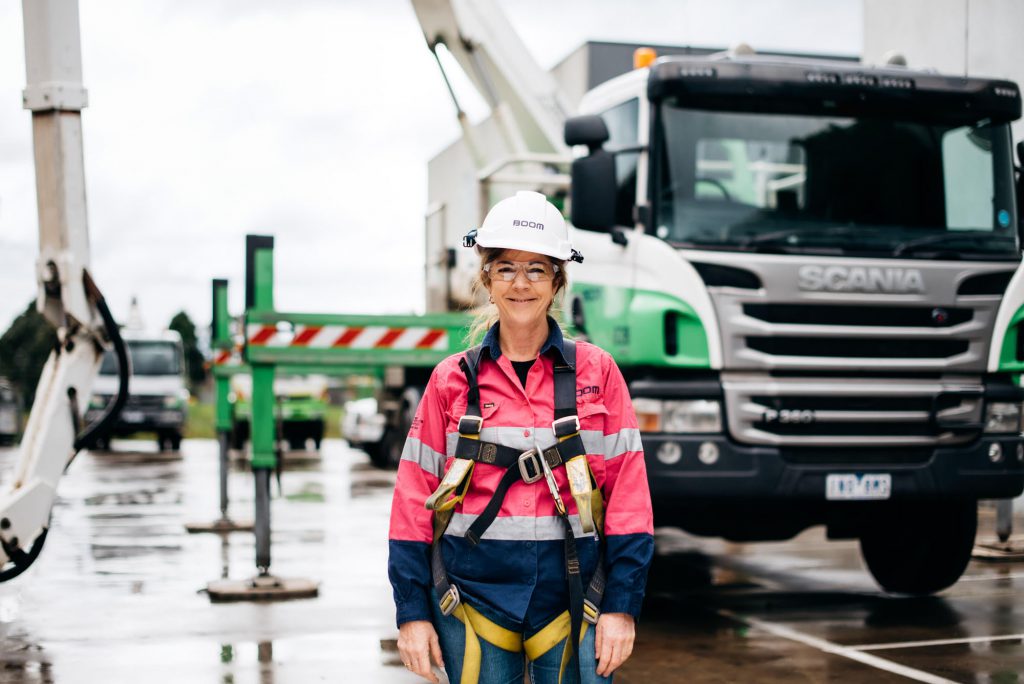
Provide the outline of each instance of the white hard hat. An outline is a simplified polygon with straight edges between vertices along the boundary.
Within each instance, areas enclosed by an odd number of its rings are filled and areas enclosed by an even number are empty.
[[[568,228],[560,211],[540,193],[520,190],[515,196],[503,200],[494,205],[488,213],[481,227],[468,233],[463,240],[463,245],[527,251],[546,255],[556,259],[582,262],[582,255],[573,248],[568,236]]]

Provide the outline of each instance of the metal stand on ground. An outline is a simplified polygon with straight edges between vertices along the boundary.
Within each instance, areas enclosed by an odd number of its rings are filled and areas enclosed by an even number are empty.
[[[280,600],[317,597],[319,586],[317,582],[307,579],[277,577],[270,573],[271,547],[270,502],[270,487],[272,474],[277,464],[275,452],[276,432],[273,385],[275,366],[267,363],[250,363],[252,382],[252,409],[250,426],[255,493],[255,531],[257,575],[246,580],[221,580],[210,582],[206,588],[211,601],[218,602],[231,601]],[[247,236],[246,307],[248,311],[273,311],[273,265],[272,261],[273,237]]]
[[[1024,561],[1024,536],[1013,536],[1013,499],[1001,499],[996,501],[996,539],[982,539],[977,542],[972,554],[975,559],[987,561],[1017,562]]]
[[[199,522],[185,523],[186,530],[191,533],[226,533],[238,531],[253,531],[254,523],[250,520],[232,520],[228,514],[229,501],[228,494],[228,477],[230,468],[229,453],[228,454],[230,434],[226,431],[218,430],[219,458],[220,484],[220,518],[212,522],[207,523]]]
[[[213,279],[213,301],[211,333],[211,346],[215,351],[213,368],[216,390],[216,426],[219,450],[220,518],[212,522],[200,522],[186,523],[186,530],[191,533],[227,533],[235,531],[251,531],[254,523],[250,520],[232,520],[229,516],[228,482],[230,469],[229,452],[229,442],[231,427],[231,416],[228,396],[230,376],[241,367],[240,359],[233,358],[234,345],[230,334],[227,298],[227,281],[223,279]]]

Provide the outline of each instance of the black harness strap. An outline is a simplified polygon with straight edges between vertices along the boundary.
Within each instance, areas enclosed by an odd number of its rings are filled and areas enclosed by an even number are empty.
[[[455,456],[507,468],[489,503],[469,528],[465,537],[475,547],[497,516],[509,488],[517,481],[534,482],[544,476],[535,449],[520,453],[509,447],[464,436],[468,434],[478,435],[483,421],[473,421],[472,417],[480,416],[480,394],[477,376],[482,347],[478,346],[471,349],[460,362],[468,387],[466,417],[460,420],[459,435]],[[554,363],[554,430],[557,443],[539,455],[552,470],[575,456],[585,454],[585,448],[579,433],[579,422],[576,413],[575,343],[567,340],[563,344],[563,355]]]
[[[545,476],[539,458],[550,469],[560,466],[572,458],[586,453],[579,431],[580,425],[576,410],[576,347],[572,341],[565,340],[562,358],[556,359],[554,366],[554,431],[556,443],[539,454],[536,448],[522,453],[509,447],[481,440],[482,419],[478,370],[482,349],[479,345],[469,350],[459,364],[466,377],[468,390],[466,414],[460,421],[455,457],[507,468],[491,500],[467,531],[465,538],[474,546],[479,543],[485,531],[495,519],[509,488],[517,481],[534,482]],[[582,586],[581,571],[577,544],[568,513],[559,511],[565,531],[566,578],[569,596],[571,667],[579,671],[579,642],[583,621],[596,622],[605,586],[603,553],[599,553],[597,567],[585,593]],[[461,601],[457,588],[449,582],[442,557],[440,540],[448,520],[443,520],[441,526],[436,526],[430,561],[434,587],[439,597],[442,613],[449,615]],[[445,515],[450,519],[451,511],[434,515]]]

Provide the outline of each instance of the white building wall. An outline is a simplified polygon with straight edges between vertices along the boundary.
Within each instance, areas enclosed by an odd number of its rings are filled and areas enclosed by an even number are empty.
[[[864,39],[863,60],[868,63],[881,63],[889,50],[905,55],[911,68],[933,68],[943,73],[1008,79],[1024,85],[1024,3],[1020,0],[864,0]],[[1024,138],[1024,126],[1019,121],[1014,126],[1015,141]]]

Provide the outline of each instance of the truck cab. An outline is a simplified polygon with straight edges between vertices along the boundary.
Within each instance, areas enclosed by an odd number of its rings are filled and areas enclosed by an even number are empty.
[[[312,440],[315,451],[320,449],[325,432],[326,416],[328,401],[328,383],[325,375],[314,374],[303,376],[284,376],[275,378],[273,386],[276,404],[276,417],[280,424],[280,437],[292,451],[306,450],[307,440]],[[229,396],[232,413],[231,447],[241,450],[251,435],[252,391],[252,380],[250,375],[245,373],[232,376],[230,384],[231,392]]]
[[[127,344],[132,370],[129,385],[129,397],[113,429],[112,436],[128,436],[141,432],[154,433],[160,450],[179,450],[187,417],[189,394],[186,384],[186,375],[182,340],[177,332],[168,330],[152,333],[133,330],[122,330],[122,336]],[[111,351],[104,356],[85,418],[86,422],[96,420],[117,391],[118,379],[117,360]],[[103,439],[98,447],[109,448],[109,439]]]
[[[612,353],[630,383],[644,442],[657,523],[740,541],[786,539],[812,525],[825,524],[832,538],[859,538],[868,568],[889,591],[930,594],[956,581],[969,560],[975,532],[977,499],[1015,497],[1024,486],[1019,373],[1024,367],[1024,276],[1020,276],[1019,200],[1010,123],[1020,117],[1021,101],[1016,83],[838,61],[723,53],[707,57],[667,57],[600,85],[582,98],[581,117],[566,121],[566,140],[580,152],[572,167],[572,218],[586,262],[574,271],[570,300],[576,330]]]

